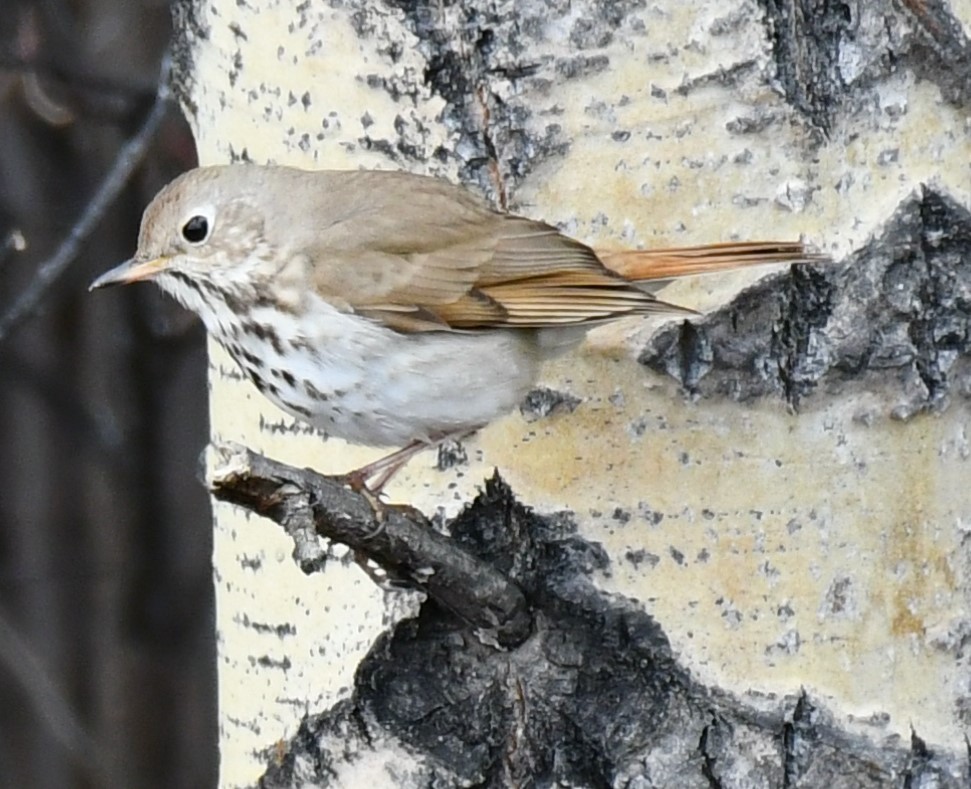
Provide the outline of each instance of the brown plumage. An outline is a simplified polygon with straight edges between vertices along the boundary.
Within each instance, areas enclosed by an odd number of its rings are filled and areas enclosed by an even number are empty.
[[[810,256],[800,243],[737,243],[659,250],[598,252],[542,222],[495,211],[464,189],[436,179],[395,172],[364,171],[323,173],[320,214],[340,217],[318,229],[310,246],[315,258],[341,262],[321,269],[314,283],[322,297],[346,301],[350,308],[400,331],[511,327],[532,328],[580,323],[595,323],[629,314],[692,311],[659,301],[648,289],[632,288],[630,282],[646,282],[761,264],[806,261]]]
[[[584,327],[628,315],[692,311],[658,300],[652,291],[671,278],[767,263],[790,263],[818,259],[797,242],[750,242],[655,250],[597,251],[540,221],[494,211],[467,190],[437,179],[394,172],[303,171],[289,168],[237,165],[191,170],[162,190],[144,214],[136,258],[98,278],[94,287],[151,278],[203,318],[209,330],[261,390],[282,409],[337,436],[368,444],[418,446],[471,431],[513,407],[535,380],[540,359],[580,338]]]

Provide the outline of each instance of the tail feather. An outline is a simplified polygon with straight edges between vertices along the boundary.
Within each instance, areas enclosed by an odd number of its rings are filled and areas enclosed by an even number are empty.
[[[611,251],[597,251],[597,255],[606,267],[630,281],[639,282],[662,279],[666,280],[692,275],[731,270],[756,265],[819,262],[827,260],[826,256],[810,251],[800,242],[730,242],[703,246],[660,249]]]

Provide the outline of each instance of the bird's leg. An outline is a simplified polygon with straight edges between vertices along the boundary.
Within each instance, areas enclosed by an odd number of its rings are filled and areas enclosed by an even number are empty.
[[[416,439],[400,449],[348,473],[344,477],[344,482],[357,492],[367,491],[376,497],[391,479],[414,455],[436,443]],[[375,482],[369,486],[368,481],[376,477]]]
[[[393,477],[410,459],[411,455],[426,448],[427,445],[421,445],[406,457],[400,458],[395,464],[388,467],[383,470],[372,484],[371,489],[375,494],[379,494],[385,486]]]
[[[433,448],[452,438],[462,438],[469,433],[448,433],[427,440],[417,439],[396,451],[344,475],[344,482],[357,492],[367,492],[376,498],[399,470],[417,454],[423,450]],[[367,484],[373,479],[373,483]]]

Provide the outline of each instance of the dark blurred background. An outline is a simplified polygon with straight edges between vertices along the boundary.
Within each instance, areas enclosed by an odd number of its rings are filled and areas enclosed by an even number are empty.
[[[124,187],[36,308],[7,327],[0,342],[0,787],[207,787],[216,784],[215,667],[210,559],[211,530],[208,499],[197,479],[198,459],[207,437],[204,333],[198,323],[148,285],[87,294],[87,284],[100,272],[132,255],[142,208],[165,182],[196,163],[191,136],[175,105],[170,107]],[[160,0],[2,0],[0,32],[0,327],[76,224],[127,141],[136,135],[153,107],[161,60],[170,36],[169,4]]]

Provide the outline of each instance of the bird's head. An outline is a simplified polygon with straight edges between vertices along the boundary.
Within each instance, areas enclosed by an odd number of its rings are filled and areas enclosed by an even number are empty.
[[[187,297],[186,289],[232,289],[256,275],[271,255],[264,233],[264,212],[260,206],[261,195],[246,165],[198,168],[183,174],[161,190],[143,213],[136,254],[129,260],[101,275],[90,285],[92,289],[150,279],[191,308],[195,308],[194,299]]]

